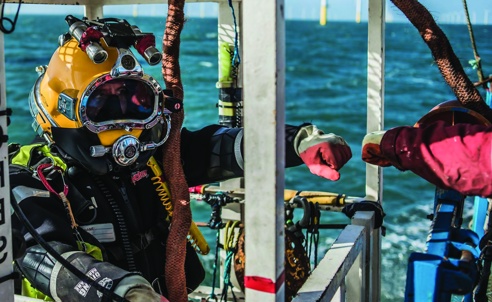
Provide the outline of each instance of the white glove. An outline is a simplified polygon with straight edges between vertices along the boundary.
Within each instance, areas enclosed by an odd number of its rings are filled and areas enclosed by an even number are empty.
[[[366,162],[371,164],[380,166],[385,167],[392,165],[390,161],[387,157],[383,155],[380,145],[383,137],[386,131],[375,131],[365,135],[363,139],[362,146],[362,159]]]
[[[146,279],[139,275],[133,275],[126,277],[120,281],[114,292],[118,295],[123,297],[130,302],[169,302],[166,298],[160,295],[154,291],[150,284]]]

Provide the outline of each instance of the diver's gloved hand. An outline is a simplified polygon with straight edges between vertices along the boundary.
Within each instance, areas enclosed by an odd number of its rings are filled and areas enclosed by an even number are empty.
[[[169,302],[169,300],[162,296],[158,294],[153,290],[151,286],[144,284],[139,284],[134,287],[130,288],[125,295],[124,298],[130,302]]]
[[[377,131],[366,134],[362,143],[362,159],[366,162],[371,164],[380,166],[384,167],[391,166],[391,162],[383,153],[381,147],[381,142],[384,135],[387,131]]]
[[[332,133],[326,134],[313,125],[308,125],[300,128],[294,140],[294,144],[297,153],[313,174],[329,179],[336,182],[340,177],[338,170],[342,168],[345,163],[352,157],[351,149],[343,138]]]

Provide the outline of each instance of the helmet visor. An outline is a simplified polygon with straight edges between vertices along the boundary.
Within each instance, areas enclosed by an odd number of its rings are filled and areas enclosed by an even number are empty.
[[[101,123],[110,121],[131,120],[145,120],[152,116],[156,104],[156,94],[149,85],[141,81],[129,79],[114,79],[106,82],[97,87],[89,96],[86,103],[86,114],[88,119],[94,123]]]

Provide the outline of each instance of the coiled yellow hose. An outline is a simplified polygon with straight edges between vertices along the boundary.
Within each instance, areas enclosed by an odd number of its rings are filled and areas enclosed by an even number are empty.
[[[161,201],[163,205],[168,213],[168,219],[171,220],[173,213],[173,207],[171,201],[171,197],[169,189],[166,183],[162,179],[162,171],[158,165],[154,157],[151,157],[147,163],[153,172],[155,176],[151,178],[151,179],[156,187],[156,190]],[[192,220],[187,238],[190,243],[197,252],[203,255],[209,254],[210,248],[206,240],[201,232],[196,225]]]

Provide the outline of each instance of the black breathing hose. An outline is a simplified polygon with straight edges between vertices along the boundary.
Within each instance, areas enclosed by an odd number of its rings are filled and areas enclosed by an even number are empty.
[[[69,262],[58,253],[46,242],[36,230],[29,221],[20,207],[15,200],[11,197],[11,205],[14,209],[16,215],[36,241],[40,245],[54,258],[63,266],[78,278],[82,281],[92,286],[105,295],[115,301],[130,302],[124,298],[116,294],[112,291],[99,284],[94,280],[91,279],[78,269]]]

